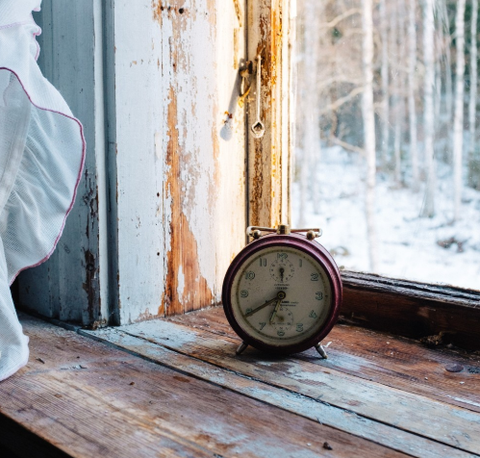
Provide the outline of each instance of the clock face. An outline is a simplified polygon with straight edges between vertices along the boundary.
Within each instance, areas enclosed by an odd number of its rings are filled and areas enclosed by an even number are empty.
[[[314,341],[332,317],[332,309],[337,303],[332,295],[332,286],[330,277],[324,263],[320,257],[288,244],[279,244],[265,247],[254,252],[237,265],[232,277],[229,292],[230,311],[237,331],[243,338],[252,338],[254,347],[256,342],[272,348],[301,347],[302,343]]]

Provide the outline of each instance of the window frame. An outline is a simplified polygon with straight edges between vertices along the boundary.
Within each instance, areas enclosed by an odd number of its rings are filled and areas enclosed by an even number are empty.
[[[91,39],[78,42],[76,59],[89,63],[93,78],[82,87],[77,79],[72,85],[69,77],[59,70],[64,58],[59,52],[51,54],[51,69],[59,73],[48,75],[56,85],[64,79],[66,85],[60,87],[70,100],[91,123],[89,146],[96,150],[87,162],[85,183],[93,198],[84,202],[80,215],[89,215],[84,222],[91,225],[90,236],[68,231],[61,244],[80,244],[79,254],[65,274],[76,284],[71,290],[76,302],[68,303],[68,283],[47,285],[41,283],[73,260],[60,248],[57,258],[38,270],[23,274],[18,290],[22,306],[51,318],[80,323],[89,328],[119,323],[118,258],[112,256],[118,249],[117,197],[111,183],[117,180],[115,131],[116,123],[115,73],[119,64],[110,50],[115,46],[115,1],[107,4],[97,0],[77,4],[88,14],[72,13],[79,22],[75,30],[68,32],[87,37],[91,32]],[[259,54],[276,58],[263,60],[266,64],[262,70],[262,117],[271,133],[258,141],[248,132],[246,161],[248,165],[246,180],[248,187],[246,219],[250,225],[273,226],[290,218],[291,157],[293,112],[292,77],[292,42],[294,38],[294,0],[248,0],[244,3],[236,0],[233,4],[246,6],[246,17],[237,9],[238,21],[248,25],[246,54],[251,62]],[[416,338],[443,333],[443,342],[474,350],[480,349],[480,292],[387,278],[376,275],[344,271],[342,275],[344,290],[344,302],[341,311],[342,320],[357,325]],[[51,0],[44,2],[45,15],[43,43],[44,49],[53,42],[48,22],[55,15],[68,15],[68,8]],[[245,121],[247,133],[256,109],[253,96],[247,102],[249,116]],[[78,88],[85,89],[91,96],[88,108],[82,107]],[[259,209],[257,199],[276,195],[276,200]],[[86,252],[92,254],[94,276],[86,256]],[[238,247],[244,242],[243,235],[236,234]],[[32,288],[30,294],[25,294],[32,284],[41,284],[39,288]],[[260,187],[262,175],[270,177]],[[260,160],[262,170],[255,175]],[[269,29],[264,28],[267,23],[274,25]],[[238,26],[235,34],[243,33]],[[271,103],[275,110],[267,110]],[[283,152],[275,156],[274,150]],[[210,306],[211,302],[199,305]]]
[[[428,345],[433,346],[453,345],[469,350],[480,350],[480,292],[444,285],[437,285],[384,277],[379,275],[344,271],[342,277],[344,288],[344,301],[340,316],[346,322],[360,326],[422,340]]]

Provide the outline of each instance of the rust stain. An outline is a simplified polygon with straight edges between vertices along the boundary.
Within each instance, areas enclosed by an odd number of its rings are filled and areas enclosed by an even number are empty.
[[[135,322],[141,322],[151,320],[157,318],[159,318],[158,317],[151,313],[149,309],[148,308],[136,318]]]
[[[263,210],[263,189],[264,181],[263,174],[264,170],[263,149],[260,141],[257,141],[255,145],[253,165],[253,172],[252,185],[250,192],[250,225],[262,225],[264,222],[261,217]],[[251,173],[252,169],[250,169]]]
[[[249,224],[275,226],[281,218],[281,207],[282,191],[281,184],[282,162],[282,145],[281,126],[282,112],[277,109],[276,99],[280,94],[278,86],[281,84],[283,36],[283,17],[282,2],[273,2],[261,9],[260,17],[256,18],[259,34],[259,41],[257,45],[257,55],[261,55],[262,59],[261,79],[262,85],[262,107],[261,118],[268,127],[266,135],[260,140],[254,140],[253,153],[249,167],[251,176],[250,185],[250,219]],[[266,163],[265,157],[269,158]],[[265,151],[267,147],[269,151]]]
[[[99,285],[98,282],[98,264],[94,253],[89,250],[85,250],[84,255],[85,281],[82,285],[82,287],[87,294],[88,301],[87,304],[88,320],[92,325],[96,322],[98,322],[100,311]]]
[[[186,1],[176,1],[175,4],[169,4],[168,2],[164,2],[160,0],[152,0],[152,7],[153,17],[154,21],[158,22],[161,27],[163,20],[163,15],[165,14],[170,17],[178,15],[181,17],[187,15],[189,11],[185,6]]]
[[[198,248],[196,239],[189,226],[188,220],[183,211],[182,204],[184,194],[181,173],[187,159],[179,144],[178,119],[178,112],[176,92],[174,87],[170,87],[168,113],[168,129],[169,141],[167,146],[166,163],[168,173],[165,182],[165,195],[170,196],[171,201],[170,246],[167,254],[165,291],[158,311],[159,315],[170,315],[183,313],[209,305],[213,302],[213,295],[205,279],[201,275],[198,260]],[[182,285],[180,284],[179,277],[181,271],[183,275]]]
[[[153,18],[156,22],[158,22],[161,27],[162,25],[162,13],[164,9],[164,7],[161,0],[152,0],[152,4]]]
[[[237,16],[239,26],[242,27],[243,27],[242,13],[241,10],[239,0],[233,0],[234,4],[235,12]]]

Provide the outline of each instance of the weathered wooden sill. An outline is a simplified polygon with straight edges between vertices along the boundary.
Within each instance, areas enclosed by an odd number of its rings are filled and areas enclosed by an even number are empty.
[[[2,458],[9,458],[5,447],[15,451],[15,457],[110,457],[115,458],[179,456],[198,457],[290,457],[315,458],[319,456],[362,457],[390,456],[451,457],[480,456],[480,355],[444,349],[429,349],[414,341],[347,325],[337,325],[327,337],[329,360],[321,360],[314,350],[283,359],[271,358],[248,348],[239,358],[233,353],[239,342],[228,326],[221,309],[216,308],[173,318],[96,331],[70,331],[27,316],[22,317],[26,332],[30,335],[32,352],[29,365],[13,377],[0,384],[0,450]]]
[[[439,335],[443,344],[452,344],[468,350],[480,350],[480,291],[473,291],[447,286],[437,286],[383,277],[371,274],[348,272],[341,272],[344,286],[344,302],[341,313],[343,321],[352,324],[416,339],[426,338],[430,336]]]

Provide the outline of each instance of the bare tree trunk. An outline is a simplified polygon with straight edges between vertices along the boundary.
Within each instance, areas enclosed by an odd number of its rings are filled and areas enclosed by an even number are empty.
[[[425,78],[424,83],[424,146],[425,164],[427,175],[427,185],[424,206],[421,214],[425,217],[433,217],[435,213],[435,195],[436,177],[434,153],[434,104],[433,93],[435,81],[434,50],[434,0],[426,0],[424,10],[423,30]]]
[[[464,83],[465,63],[464,46],[465,40],[464,35],[464,31],[465,0],[458,0],[455,25],[456,41],[456,76],[454,126],[453,153],[454,194],[454,221],[459,220],[461,215],[461,197],[463,185],[462,178],[463,138],[464,130],[463,124],[464,116]]]
[[[376,238],[375,211],[375,197],[376,163],[375,126],[374,111],[373,86],[373,72],[372,67],[374,51],[373,34],[372,0],[362,0],[363,19],[362,60],[364,84],[364,88],[362,102],[362,111],[364,127],[364,147],[367,164],[366,197],[366,216],[369,247],[369,258],[371,271],[376,271],[377,267]]]
[[[304,120],[305,125],[304,152],[308,159],[304,165],[308,166],[309,173],[308,182],[311,195],[309,200],[313,202],[313,209],[315,213],[319,213],[320,209],[320,184],[318,180],[318,167],[321,163],[321,141],[319,120],[320,116],[320,97],[317,78],[317,67],[319,60],[319,51],[320,29],[317,22],[321,15],[321,3],[316,0],[305,0],[304,14],[305,52],[304,78],[306,89],[305,93],[306,97],[304,108],[306,112]]]
[[[447,0],[441,0],[438,7],[440,20],[443,25],[444,30],[441,32],[445,40],[442,46],[444,54],[445,101],[446,120],[448,135],[450,132],[450,127],[452,118],[453,106],[453,89],[452,80],[451,61],[452,63],[451,54],[451,40],[450,33],[448,29],[449,25],[449,18],[447,6]]]
[[[396,111],[395,121],[394,140],[394,158],[395,162],[394,167],[394,172],[395,182],[398,187],[402,184],[402,165],[401,150],[402,144],[401,140],[402,134],[403,108],[403,98],[399,97],[396,97],[395,109]]]
[[[295,172],[299,175],[295,178],[299,185],[299,194],[297,203],[298,215],[297,225],[303,226],[305,222],[306,207],[308,199],[307,182],[307,173],[308,169],[305,165],[306,160],[304,143],[305,137],[305,103],[306,97],[305,93],[306,89],[304,82],[306,55],[305,57],[305,35],[304,31],[305,23],[305,12],[304,0],[299,0],[298,4],[297,27],[299,39],[295,42],[296,48],[295,53],[297,61],[296,70],[297,75],[296,84],[296,104],[295,143]]]
[[[381,40],[381,74],[382,102],[381,106],[382,132],[381,136],[382,144],[382,151],[381,155],[382,159],[382,165],[384,168],[388,161],[389,147],[389,116],[390,118],[389,109],[389,77],[388,32],[389,24],[386,11],[386,0],[380,0],[379,8],[380,16]]]
[[[418,152],[417,145],[417,120],[415,99],[416,83],[417,51],[416,22],[416,0],[409,0],[408,5],[408,35],[409,47],[408,52],[409,56],[408,61],[408,101],[410,144],[410,154],[412,170],[412,184],[414,190],[418,190],[419,182]]]
[[[404,44],[406,40],[405,33],[405,10],[403,2],[398,2],[394,10],[395,18],[395,22],[391,28],[395,30],[394,37],[394,44],[396,51],[395,61],[397,66],[397,80],[395,85],[396,91],[394,99],[395,119],[394,144],[394,154],[395,162],[394,167],[395,181],[398,187],[401,185],[403,180],[402,175],[402,157],[401,153],[402,145],[403,123],[405,114],[404,109],[405,82],[404,73],[405,48]]]
[[[435,118],[434,129],[439,136],[445,136],[442,149],[437,146],[435,153],[437,161],[441,161],[447,164],[451,163],[451,153],[450,143],[452,122],[441,118],[443,114],[442,107],[443,99],[442,101],[443,77],[443,69],[441,60],[442,58],[442,50],[437,52],[435,58],[435,79],[434,102],[434,120]],[[441,38],[440,33],[437,33],[435,46],[440,46]],[[437,141],[441,139],[437,137]]]
[[[469,103],[469,155],[468,159],[469,167],[469,185],[475,188],[480,188],[480,166],[476,152],[476,118],[477,96],[478,75],[477,74],[477,58],[478,54],[477,43],[477,31],[478,9],[478,0],[472,0],[471,27],[470,63],[470,80]]]

